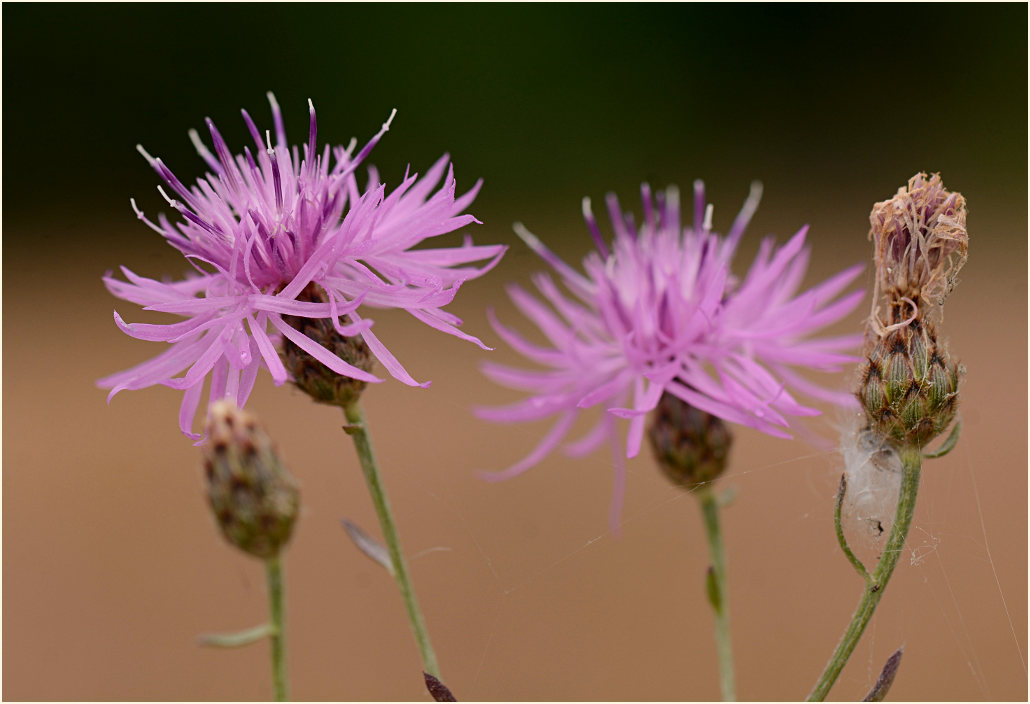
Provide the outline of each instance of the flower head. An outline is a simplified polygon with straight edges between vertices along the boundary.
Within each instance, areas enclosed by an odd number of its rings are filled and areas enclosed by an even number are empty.
[[[524,460],[491,477],[507,479],[533,466],[564,441],[580,411],[599,404],[607,411],[584,438],[565,444],[566,453],[576,456],[590,452],[608,439],[616,460],[615,521],[623,489],[622,456],[634,457],[640,449],[647,416],[665,392],[708,414],[778,436],[789,437],[790,417],[818,415],[818,411],[797,401],[787,388],[792,387],[811,396],[844,403],[849,396],[830,392],[806,381],[793,367],[834,371],[856,358],[841,352],[859,343],[860,336],[811,338],[812,334],[848,314],[860,302],[861,290],[837,297],[863,268],[855,265],[807,291],[797,293],[808,262],[804,228],[780,248],[766,238],[750,270],[740,279],[730,273],[731,259],[761,196],[757,184],[724,238],[712,231],[712,205],[706,205],[703,183],[695,182],[693,223],[682,226],[678,190],[669,188],[654,199],[646,183],[642,188],[643,217],[638,226],[610,194],[607,204],[615,235],[609,248],[592,213],[589,200],[584,201],[584,217],[597,247],[584,258],[582,274],[561,260],[537,238],[517,225],[518,232],[561,278],[570,295],[563,294],[548,273],[538,273],[533,280],[548,306],[516,285],[509,289],[514,303],[544,333],[550,345],[536,345],[493,318],[494,329],[513,348],[543,368],[528,370],[488,363],[483,371],[497,383],[531,393],[527,399],[506,407],[479,409],[481,417],[504,423],[558,416],[549,433]],[[617,418],[630,419],[624,451],[615,435]]]
[[[878,291],[867,326],[863,363],[856,395],[874,432],[895,446],[923,447],[950,425],[955,416],[959,398],[960,367],[938,341],[936,325],[945,299],[957,283],[957,274],[967,259],[968,243],[965,200],[961,193],[946,191],[938,173],[927,179],[926,173],[918,173],[892,199],[874,204],[870,217]]]
[[[901,187],[893,198],[875,204],[870,214],[870,238],[874,243],[878,295],[874,295],[873,325],[881,327],[897,324],[897,320],[879,321],[880,296],[885,299],[889,319],[903,308],[909,322],[917,316],[920,305],[924,304],[940,307],[955,285],[958,273],[967,259],[968,243],[965,200],[963,196],[946,190],[938,173],[928,178],[924,172],[912,177],[906,186]]]
[[[112,294],[150,310],[182,316],[184,321],[163,325],[125,323],[115,311],[116,325],[132,337],[169,343],[169,348],[152,360],[97,382],[115,393],[160,384],[184,391],[179,420],[182,431],[190,436],[205,379],[210,378],[210,401],[228,397],[243,407],[261,367],[267,368],[277,386],[290,377],[275,348],[282,337],[337,374],[363,382],[382,381],[367,370],[347,362],[287,323],[284,318],[326,321],[342,336],[357,336],[392,376],[409,385],[420,385],[371,330],[372,320],[358,313],[360,307],[401,308],[429,326],[483,346],[478,339],[459,330],[460,319],[442,310],[464,281],[480,276],[494,266],[504,252],[504,246],[474,246],[468,238],[460,247],[411,249],[425,240],[479,221],[462,211],[473,201],[481,183],[459,197],[446,154],[422,178],[409,173],[389,194],[373,168],[365,191],[360,190],[354,172],[389,127],[392,116],[357,155],[354,141],[347,147],[317,149],[315,111],[309,100],[309,139],[300,149],[288,146],[280,109],[270,93],[275,136],[261,133],[245,110],[242,114],[255,146],[233,156],[211,120],[207,120],[214,148],[213,155],[194,131],[190,136],[211,172],[188,189],[161,160],[140,151],[173,193],[157,189],[181,218],[174,223],[162,214],[154,224],[132,203],[137,216],[185,256],[196,271],[180,281],[156,281],[122,267],[126,282],[108,275],[103,279]],[[432,192],[446,172],[442,187]]]

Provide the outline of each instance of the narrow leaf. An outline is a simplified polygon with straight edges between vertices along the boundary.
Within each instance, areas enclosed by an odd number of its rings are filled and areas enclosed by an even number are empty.
[[[834,523],[836,535],[840,546],[845,555],[859,574],[868,584],[872,584],[872,577],[864,565],[851,549],[844,534],[841,519],[841,512],[847,489],[847,485],[846,474],[842,474],[835,502],[834,515]]]
[[[706,589],[707,597],[711,605],[716,612],[720,612],[721,608],[721,602],[717,580],[713,566],[709,566],[706,576]]]
[[[427,689],[435,701],[440,702],[453,702],[457,701],[451,692],[439,679],[424,671],[424,677]]]
[[[198,642],[202,645],[223,648],[234,648],[248,645],[274,633],[274,627],[268,623],[264,623],[249,629],[233,633],[215,634],[217,633],[198,635]]]
[[[884,700],[896,676],[903,651],[903,647],[897,650],[889,657],[884,666],[878,679],[870,691],[863,700],[869,702],[879,702]]]
[[[961,425],[961,421],[957,420],[953,426],[949,435],[939,448],[935,451],[930,453],[924,453],[925,458],[930,459],[942,457],[949,453],[956,445],[959,439]]]
[[[349,537],[360,551],[386,569],[393,576],[394,570],[392,561],[388,551],[384,546],[369,536],[356,525],[344,517],[341,522]]]

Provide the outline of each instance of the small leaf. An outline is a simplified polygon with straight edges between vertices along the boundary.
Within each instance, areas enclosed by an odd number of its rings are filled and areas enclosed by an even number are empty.
[[[949,453],[957,444],[959,438],[961,426],[961,421],[957,420],[954,425],[950,434],[942,444],[936,451],[929,453],[924,453],[925,458],[930,459],[942,457]]]
[[[707,597],[713,609],[718,613],[721,609],[721,602],[716,574],[713,567],[709,566],[706,576],[706,587]]]
[[[870,691],[863,700],[869,702],[879,702],[884,700],[896,676],[903,651],[903,646],[893,653],[888,659],[884,666],[878,679]]]
[[[248,645],[274,633],[276,629],[269,623],[264,623],[249,629],[233,633],[215,634],[203,634],[198,637],[198,642],[202,645],[223,648],[234,648]]]
[[[451,692],[439,679],[424,671],[424,677],[427,689],[435,701],[440,702],[453,702],[457,701]]]
[[[388,551],[384,546],[369,536],[356,525],[344,517],[341,521],[348,535],[360,551],[386,569],[390,574],[394,576],[394,567]]]
[[[846,474],[842,474],[837,494],[835,499],[834,516],[834,526],[839,545],[847,558],[859,574],[865,580],[867,584],[871,584],[872,578],[870,574],[864,565],[851,549],[844,533],[841,518],[841,513],[847,489],[847,483]]]

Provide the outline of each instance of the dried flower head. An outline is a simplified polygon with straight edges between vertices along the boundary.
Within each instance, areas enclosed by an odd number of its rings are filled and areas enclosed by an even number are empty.
[[[945,190],[938,174],[929,179],[920,172],[893,199],[875,204],[870,215],[878,291],[866,330],[865,357],[856,394],[872,431],[895,447],[923,447],[942,432],[954,419],[958,402],[959,366],[950,358],[945,347],[938,343],[936,325],[942,304],[956,282],[956,275],[967,259],[968,242],[964,196]]]
[[[924,172],[910,178],[907,187],[900,188],[894,198],[875,204],[870,214],[870,238],[874,243],[877,293],[874,297],[874,319],[886,327],[915,317],[920,306],[941,306],[957,281],[956,277],[967,258],[968,241],[965,200],[961,194],[946,191],[938,173],[928,179]],[[879,321],[880,295],[887,307],[887,320]]]
[[[231,544],[248,553],[263,559],[275,557],[289,540],[299,511],[299,493],[295,482],[282,465],[270,438],[252,414],[238,409],[231,400],[223,400],[211,405],[206,429],[207,441],[204,446],[204,466],[208,484],[208,500],[222,533]]]
[[[609,248],[585,199],[584,216],[597,248],[585,257],[581,274],[560,259],[537,238],[519,226],[520,236],[558,273],[572,297],[565,296],[545,272],[533,277],[537,288],[553,310],[515,285],[509,289],[514,303],[545,335],[550,345],[535,344],[493,319],[495,330],[510,346],[545,369],[525,370],[489,363],[482,368],[495,382],[530,393],[527,399],[506,407],[479,409],[479,416],[501,422],[529,421],[557,415],[557,420],[538,446],[524,459],[493,478],[507,478],[527,470],[562,443],[582,409],[600,404],[607,411],[589,433],[564,448],[570,455],[583,455],[609,439],[617,467],[613,523],[621,501],[624,470],[621,458],[637,455],[643,438],[645,418],[665,392],[712,416],[789,438],[790,416],[818,416],[818,411],[795,400],[787,386],[822,399],[847,403],[847,395],[830,392],[805,380],[792,367],[833,371],[856,358],[842,351],[859,344],[860,336],[812,338],[813,334],[849,313],[861,300],[861,290],[837,297],[863,269],[855,265],[808,291],[798,292],[808,261],[804,228],[779,249],[767,237],[748,273],[740,280],[730,273],[730,261],[761,196],[756,186],[724,238],[712,232],[712,207],[706,204],[702,182],[695,182],[693,227],[681,226],[678,190],[671,187],[654,199],[646,184],[642,189],[643,217],[638,226],[611,195],[607,202],[615,236]],[[625,451],[617,451],[616,418],[630,419]]]
[[[473,201],[480,184],[459,197],[446,154],[421,178],[410,174],[389,194],[373,168],[365,191],[359,190],[355,171],[389,127],[390,121],[355,155],[355,144],[317,151],[315,111],[309,100],[309,141],[300,149],[287,145],[282,115],[271,93],[275,146],[269,133],[262,134],[245,110],[242,115],[255,145],[234,157],[212,122],[207,121],[215,151],[213,155],[194,132],[190,135],[211,172],[189,189],[159,160],[139,149],[175,195],[158,189],[181,219],[174,224],[162,214],[154,224],[132,202],[138,216],[185,256],[196,271],[182,281],[156,281],[122,268],[126,282],[107,275],[104,281],[114,295],[152,310],[182,316],[184,320],[170,325],[128,324],[115,312],[115,323],[129,336],[167,343],[171,347],[152,360],[97,382],[115,393],[160,384],[184,391],[179,420],[182,431],[190,436],[205,379],[210,378],[210,401],[228,397],[243,406],[262,366],[279,386],[291,376],[275,349],[279,341],[293,346],[335,374],[364,383],[381,381],[366,366],[346,360],[295,321],[315,321],[341,337],[355,337],[398,381],[421,387],[371,330],[372,320],[358,313],[359,307],[400,308],[431,327],[483,346],[478,339],[459,330],[460,319],[441,309],[453,299],[461,284],[488,271],[504,253],[504,246],[473,246],[468,237],[460,247],[411,249],[426,240],[478,221],[462,211]],[[432,192],[447,171],[442,188]]]

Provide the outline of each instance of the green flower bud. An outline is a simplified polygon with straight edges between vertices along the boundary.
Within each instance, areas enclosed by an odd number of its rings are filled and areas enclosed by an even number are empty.
[[[239,409],[230,401],[219,401],[211,407],[207,424],[207,441],[204,446],[204,465],[208,486],[208,501],[223,534],[230,543],[249,554],[264,559],[275,557],[289,540],[299,509],[299,496],[297,486],[281,464],[271,440],[253,415]]]
[[[716,479],[725,469],[732,440],[732,436],[726,424],[720,419],[693,407],[671,394],[665,392],[657,405],[648,434],[655,457],[663,473],[674,484],[689,490]]]
[[[954,418],[958,397],[958,367],[947,360],[946,353],[938,346],[935,332],[930,324],[916,318],[906,325],[888,332],[874,344],[864,366],[861,384],[857,396],[872,427],[897,446],[924,446],[948,427]]]

